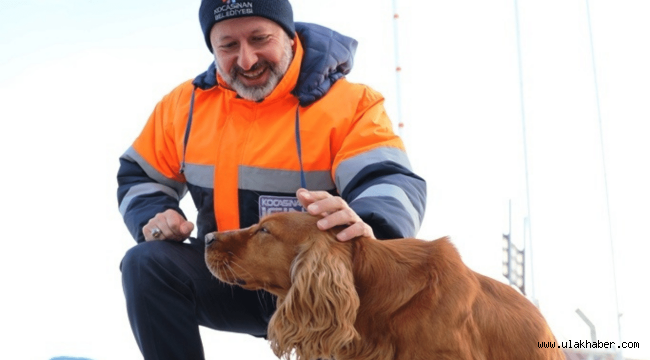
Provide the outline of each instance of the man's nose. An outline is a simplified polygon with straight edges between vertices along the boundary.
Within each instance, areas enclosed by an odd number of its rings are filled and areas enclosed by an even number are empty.
[[[238,56],[238,60],[237,62],[239,67],[246,71],[250,70],[258,61],[258,57],[254,48],[245,43],[240,46],[240,51]]]

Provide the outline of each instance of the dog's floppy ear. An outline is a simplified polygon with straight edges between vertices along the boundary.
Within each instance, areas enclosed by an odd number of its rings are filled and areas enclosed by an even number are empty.
[[[294,349],[298,360],[304,359],[331,358],[332,354],[344,348],[359,336],[354,326],[359,306],[359,298],[354,285],[350,247],[335,240],[330,232],[315,230],[308,241],[302,244],[299,253],[294,260],[291,270],[292,285],[286,297],[279,300],[278,307],[269,324],[268,335],[273,350],[276,356],[288,359]]]

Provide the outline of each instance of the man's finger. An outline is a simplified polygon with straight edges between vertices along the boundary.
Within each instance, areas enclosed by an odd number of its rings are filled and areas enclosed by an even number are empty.
[[[306,208],[311,202],[313,202],[311,195],[309,191],[303,188],[301,188],[296,191],[296,196],[301,204],[302,206]]]
[[[186,221],[181,225],[180,229],[182,234],[186,239],[191,234],[194,228],[194,224],[192,222]]]
[[[347,241],[359,236],[366,236],[374,238],[374,234],[371,227],[364,222],[348,204],[345,200],[338,196],[334,196],[325,191],[310,191],[302,188],[296,191],[296,196],[303,207],[305,207],[310,214],[323,216],[317,223],[319,230],[326,230],[343,225],[350,225],[337,234],[337,239],[341,241]]]
[[[361,223],[355,223],[338,233],[336,236],[339,241],[347,241],[359,236],[363,236],[363,230],[362,230],[360,225],[364,225]]]
[[[296,191],[296,196],[303,207],[307,208],[311,204],[320,200],[322,200],[333,196],[325,191],[311,191],[301,188]]]
[[[337,212],[345,209],[349,209],[348,205],[342,198],[330,196],[330,197],[319,200],[314,202],[307,207],[308,212],[313,215],[323,214],[327,215],[328,214],[333,214]]]
[[[177,217],[168,213],[166,213],[164,218],[166,225],[166,226],[169,230],[170,234],[170,236],[176,238],[182,235],[182,233],[180,229],[181,225],[185,220],[186,219],[180,219]]]
[[[321,230],[325,230],[341,225],[347,225],[362,221],[350,207],[345,207],[326,216],[322,219],[318,221],[317,225]]]
[[[172,233],[165,222],[162,220],[158,220],[154,217],[143,229],[143,233],[145,237],[145,240],[163,240],[168,238]],[[153,235],[158,234],[157,237]]]
[[[340,232],[336,236],[339,241],[348,241],[352,239],[360,236],[364,236],[374,238],[374,234],[371,227],[364,222],[360,221],[353,224]]]
[[[149,225],[144,226],[142,231],[146,241],[162,239],[163,237],[162,231],[157,227],[155,225],[151,225],[147,224]]]
[[[148,222],[148,224],[143,227],[143,233],[146,241],[153,240],[174,240],[183,241],[190,235],[194,228],[194,224],[188,221],[176,211],[171,209],[169,209],[164,212],[158,214]],[[159,235],[154,237],[153,229],[158,229],[160,230],[155,232]]]
[[[155,227],[151,230],[151,235],[153,238],[157,238],[161,236],[162,235],[162,231],[159,228]]]

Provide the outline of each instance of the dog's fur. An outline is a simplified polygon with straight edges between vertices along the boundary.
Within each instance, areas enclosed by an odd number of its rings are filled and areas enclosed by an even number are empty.
[[[238,231],[209,234],[206,238],[206,262],[212,273],[222,281],[251,289],[263,289],[278,296],[277,309],[268,326],[268,336],[275,355],[288,359],[293,352],[298,359],[311,360],[316,358],[394,360],[452,359],[457,360],[548,360],[565,359],[560,349],[539,349],[537,343],[556,341],[538,308],[509,286],[470,270],[461,260],[459,253],[447,238],[430,241],[407,239],[381,241],[369,238],[357,238],[348,242],[336,241],[333,231],[320,231],[315,224],[318,218],[302,213],[281,213],[265,217],[257,225]]]

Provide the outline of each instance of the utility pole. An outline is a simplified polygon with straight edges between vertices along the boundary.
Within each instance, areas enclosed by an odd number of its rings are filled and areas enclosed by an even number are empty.
[[[394,46],[395,71],[396,91],[397,115],[398,131],[398,135],[402,138],[404,138],[404,122],[402,117],[401,88],[401,71],[402,71],[400,59],[399,40],[399,21],[400,17],[398,11],[397,0],[393,0],[393,24]]]

